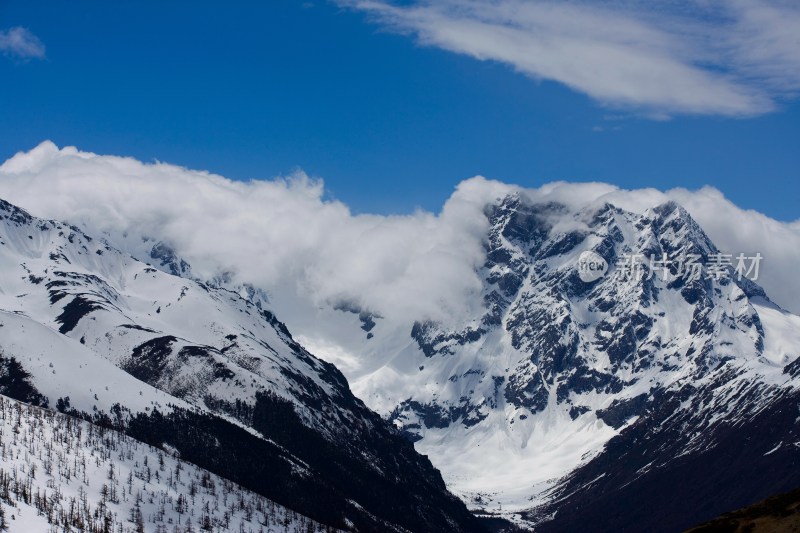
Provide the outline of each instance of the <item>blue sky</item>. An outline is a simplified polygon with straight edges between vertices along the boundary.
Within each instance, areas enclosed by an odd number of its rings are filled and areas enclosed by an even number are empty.
[[[153,2],[0,2],[0,136],[0,160],[47,140],[89,151],[163,161],[216,172],[234,179],[269,178],[300,168],[324,180],[330,195],[347,203],[356,212],[405,213],[419,207],[437,211],[459,181],[477,174],[530,187],[554,180],[610,182],[626,188],[713,185],[738,204],[786,221],[800,218],[800,103],[793,98],[799,88],[791,47],[744,58],[731,51],[757,48],[746,42],[730,43],[716,55],[741,58],[692,70],[684,67],[707,61],[709,50],[679,50],[660,43],[671,28],[652,24],[639,7],[625,13],[592,13],[616,22],[641,39],[636,50],[654,51],[652,55],[625,57],[624,64],[661,62],[665,76],[660,88],[641,82],[643,76],[604,63],[617,48],[602,56],[613,36],[593,34],[590,49],[600,55],[559,56],[523,39],[548,30],[555,41],[574,30],[570,13],[525,11],[511,0],[502,0],[489,10],[475,1],[467,12],[406,3],[401,7],[376,2],[306,3],[279,0],[265,3]],[[515,21],[528,14],[531,24],[513,22],[498,6],[514,10]],[[512,47],[494,38],[519,30]],[[694,17],[702,41],[707,14]],[[762,12],[747,13],[740,21],[757,23]],[[579,74],[600,64],[602,74],[583,77]],[[474,49],[474,42],[490,42],[486,48]],[[33,47],[19,48],[26,35]],[[25,28],[25,35],[8,33],[15,28]],[[688,86],[683,99],[672,97]]]

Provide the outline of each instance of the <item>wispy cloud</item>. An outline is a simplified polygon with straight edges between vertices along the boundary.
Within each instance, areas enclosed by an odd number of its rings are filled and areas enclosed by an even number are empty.
[[[484,60],[501,61],[533,79],[557,81],[606,105],[631,110],[658,118],[678,114],[748,116],[762,114],[775,109],[781,99],[792,97],[800,88],[800,5],[780,0],[731,0],[724,2],[707,2],[703,0],[676,0],[669,2],[647,2],[635,0],[562,2],[521,0],[419,0],[397,4],[379,0],[340,0],[340,4],[369,13],[377,23],[393,31],[416,36],[417,42]]]
[[[6,30],[0,30],[0,51],[5,55],[19,59],[25,60],[30,59],[43,59],[45,56],[45,47],[39,38],[27,29],[22,27],[14,27]]]

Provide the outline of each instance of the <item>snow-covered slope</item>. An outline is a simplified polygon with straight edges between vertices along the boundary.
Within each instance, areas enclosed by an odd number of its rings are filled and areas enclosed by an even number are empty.
[[[0,396],[0,506],[3,510],[3,521],[9,532],[57,531],[68,528],[78,531],[110,527],[109,531],[131,532],[142,531],[166,532],[179,531],[221,531],[286,532],[332,531],[332,530],[274,502],[161,450],[141,443],[116,431],[97,427],[87,422]]]
[[[448,493],[438,472],[400,434],[353,396],[344,377],[334,366],[310,355],[272,314],[238,294],[158,270],[63,223],[38,219],[0,200],[0,353],[6,366],[22,365],[17,374],[38,401],[106,426],[112,426],[150,444],[175,448],[188,460],[328,524],[362,529],[467,530],[479,527],[461,502]]]

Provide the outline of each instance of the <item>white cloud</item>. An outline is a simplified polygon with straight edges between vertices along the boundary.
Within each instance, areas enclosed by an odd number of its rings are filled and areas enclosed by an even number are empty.
[[[560,82],[606,105],[636,110],[659,119],[672,114],[711,114],[731,116],[752,116],[773,110],[780,99],[792,96],[800,87],[800,6],[783,1],[732,0],[728,2],[706,2],[702,0],[679,0],[665,4],[634,1],[602,2],[587,0],[572,2],[509,0],[420,0],[400,5],[380,0],[340,0],[340,4],[364,11],[388,29],[416,36],[420,43],[467,55],[477,59],[500,61],[533,78]]]
[[[29,152],[18,154],[0,166],[0,197],[27,209],[35,215],[83,224],[93,232],[158,236],[169,241],[191,264],[196,274],[207,278],[226,270],[235,272],[236,279],[299,296],[312,309],[323,303],[346,299],[359,303],[391,320],[404,322],[425,316],[455,318],[480,300],[472,297],[481,287],[474,268],[484,262],[483,242],[488,222],[482,214],[485,204],[520,188],[477,177],[462,182],[437,214],[421,211],[405,216],[353,215],[343,203],[324,199],[324,185],[301,174],[284,179],[237,182],[220,176],[161,163],[146,164],[130,158],[97,155],[44,143]],[[782,223],[756,212],[739,209],[715,189],[658,191],[654,189],[627,191],[602,183],[552,183],[525,192],[537,200],[558,200],[576,207],[607,201],[637,213],[671,198],[685,206],[720,248],[731,252],[761,252],[764,257],[760,282],[773,299],[786,308],[800,313],[800,280],[795,276],[800,259],[800,222]]]
[[[16,155],[0,167],[0,197],[29,209],[35,215],[65,220],[90,228],[94,233],[109,232],[117,234],[129,230],[140,235],[158,236],[170,242],[191,264],[195,273],[207,278],[226,270],[235,271],[237,278],[269,288],[288,287],[317,303],[347,299],[387,315],[410,316],[442,314],[441,302],[457,302],[462,295],[481,286],[473,269],[482,259],[481,238],[488,222],[480,215],[486,195],[500,195],[510,187],[482,179],[462,183],[438,215],[422,211],[406,216],[353,215],[343,203],[323,200],[323,184],[300,173],[285,179],[244,182],[232,181],[216,175],[160,163],[145,164],[130,158],[100,156],[68,147],[60,150],[48,141],[29,152]]]
[[[45,56],[45,47],[38,37],[27,29],[22,27],[14,27],[6,30],[0,30],[0,50],[3,54],[21,59],[43,59]]]

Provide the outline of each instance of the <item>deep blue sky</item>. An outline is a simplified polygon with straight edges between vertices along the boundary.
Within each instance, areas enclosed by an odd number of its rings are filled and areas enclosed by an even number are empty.
[[[800,218],[800,103],[784,102],[778,112],[750,119],[678,117],[665,122],[624,116],[556,83],[532,81],[505,66],[419,46],[410,37],[383,32],[361,14],[321,2],[306,4],[284,0],[236,5],[205,2],[45,2],[0,0],[0,29],[21,26],[36,34],[47,47],[46,59],[22,61],[0,55],[0,160],[47,140],[89,151],[162,161],[213,171],[235,179],[268,178],[300,168],[324,180],[331,196],[346,202],[357,212],[404,213],[420,207],[437,211],[459,181],[477,174],[531,187],[553,180],[601,180],[629,188],[715,185],[736,203],[786,221]]]

